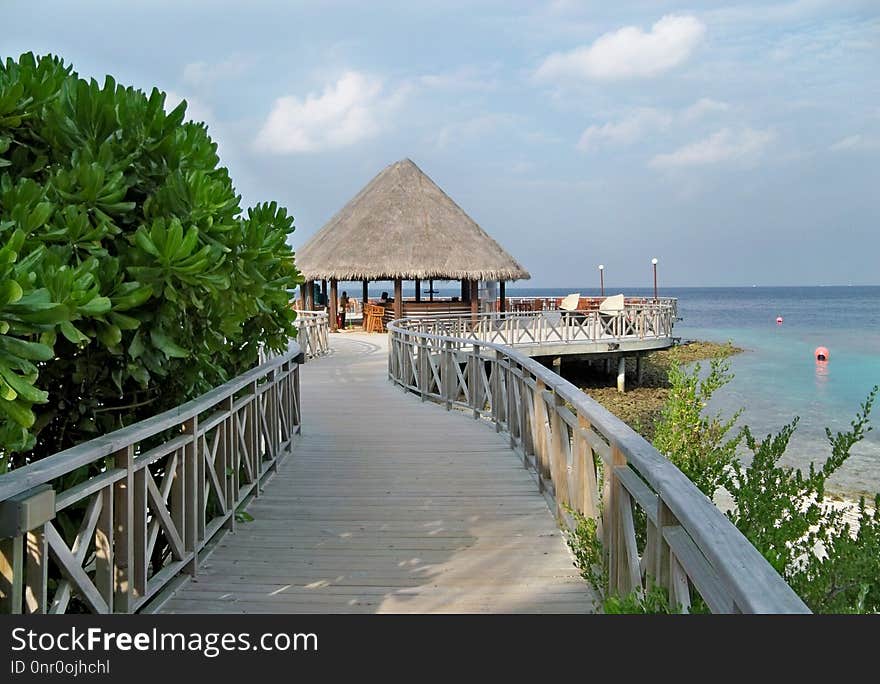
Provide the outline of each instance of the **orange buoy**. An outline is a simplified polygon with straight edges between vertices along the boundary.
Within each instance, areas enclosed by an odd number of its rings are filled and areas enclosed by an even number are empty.
[[[783,322],[783,317],[779,316],[776,319],[776,321],[777,325],[781,325]]]
[[[815,359],[819,362],[826,362],[829,360],[830,356],[829,350],[825,347],[819,346],[821,347],[817,347],[814,353]]]

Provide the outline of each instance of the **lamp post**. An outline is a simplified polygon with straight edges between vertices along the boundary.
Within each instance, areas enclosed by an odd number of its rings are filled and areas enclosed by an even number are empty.
[[[654,297],[655,303],[658,299],[657,273],[657,268],[658,260],[657,258],[653,258],[651,262],[653,266],[654,290]]]
[[[600,275],[600,292],[602,297],[604,297],[604,265],[600,264],[598,267]]]

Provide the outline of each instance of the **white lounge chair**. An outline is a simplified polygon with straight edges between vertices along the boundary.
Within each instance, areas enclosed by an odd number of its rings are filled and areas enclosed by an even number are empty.
[[[605,299],[600,303],[599,310],[599,315],[603,332],[614,335],[621,334],[622,324],[622,320],[618,320],[624,315],[625,307],[625,298],[623,294],[618,294]]]
[[[608,297],[601,302],[599,308],[600,314],[608,315],[611,316],[618,315],[624,311],[625,307],[625,296],[622,294],[612,296]]]
[[[559,309],[565,311],[569,311],[569,312],[577,310],[580,298],[580,293],[572,293],[563,298],[559,305]]]

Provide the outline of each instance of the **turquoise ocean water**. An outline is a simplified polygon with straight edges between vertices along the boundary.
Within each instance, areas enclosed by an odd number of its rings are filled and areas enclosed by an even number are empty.
[[[880,287],[828,287],[661,288],[660,295],[678,297],[680,321],[675,326],[676,335],[687,339],[730,340],[747,351],[731,359],[735,379],[716,396],[709,408],[729,414],[741,407],[745,409],[741,420],[749,425],[757,436],[774,432],[797,415],[801,419],[787,456],[789,464],[801,466],[824,459],[829,451],[824,429],[845,430],[873,385],[880,384]],[[843,492],[880,492],[880,404],[874,412],[875,429],[854,451],[852,457],[835,477],[831,488]],[[576,291],[585,296],[598,295],[597,288],[546,288],[508,287],[508,296],[561,296]],[[830,350],[830,362],[818,366],[812,353],[820,344]],[[627,288],[622,291],[631,296],[652,296],[652,289]],[[441,296],[459,293],[444,283],[436,284]],[[776,316],[783,316],[783,325],[776,325]]]
[[[729,339],[747,351],[731,359],[735,379],[715,397],[710,408],[728,413],[744,406],[743,419],[757,436],[774,431],[797,415],[801,422],[789,448],[788,462],[801,466],[824,459],[830,452],[824,430],[826,425],[834,431],[846,429],[859,406],[874,385],[880,384],[880,287],[793,287],[789,288],[726,288],[669,290],[668,295],[678,297],[681,320],[675,330],[684,337],[723,341]],[[853,455],[832,481],[834,490],[880,492],[880,405],[876,408],[873,421],[879,427],[854,449]],[[827,364],[817,364],[813,352],[819,345],[829,348],[831,358]],[[776,316],[783,316],[782,326],[775,323]]]

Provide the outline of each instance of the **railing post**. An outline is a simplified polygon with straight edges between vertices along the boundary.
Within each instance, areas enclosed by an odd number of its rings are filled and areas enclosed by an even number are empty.
[[[0,540],[0,613],[11,614],[21,614],[23,597],[23,577],[24,535],[17,535],[10,538]]]
[[[102,490],[98,495],[102,497],[101,510],[95,532],[95,585],[106,604],[110,613],[115,612],[114,601],[114,551],[113,546],[114,526],[114,486],[110,485]],[[182,529],[182,527],[175,522],[177,529]],[[167,476],[173,476],[170,472]]]
[[[113,542],[114,612],[131,613],[134,608],[135,599],[133,583],[134,565],[134,489],[133,446],[129,445],[114,454],[114,467],[126,470],[125,477],[114,484],[114,538]]]
[[[674,526],[679,523],[672,512],[662,499],[658,496],[657,521],[657,535],[655,547],[654,574],[653,582],[667,590],[671,589],[671,576],[670,572],[671,560],[670,548],[664,536],[664,528]],[[672,592],[670,591],[670,602],[672,599]]]
[[[547,429],[546,420],[546,408],[543,396],[546,388],[544,381],[536,378],[536,385],[533,400],[533,428],[536,468],[539,484],[539,492],[544,490],[544,479],[548,476],[547,449],[546,433]]]
[[[514,426],[514,417],[516,414],[516,409],[514,401],[514,389],[515,375],[511,364],[511,360],[507,358],[506,385],[506,409],[507,427],[509,435],[509,445],[512,450],[516,447],[517,430]]]
[[[147,525],[147,496],[146,467],[135,469],[133,481],[134,485],[132,500],[133,510],[133,517],[132,538],[134,558],[133,570],[131,574],[131,579],[135,594],[133,599],[139,599],[146,595],[148,564],[149,560],[146,555],[148,526]]]
[[[502,366],[501,362],[502,356],[500,350],[495,350],[494,356],[491,388],[492,392],[492,416],[495,426],[496,433],[500,432],[501,428],[501,419],[500,390]]]
[[[199,502],[202,497],[197,494],[200,490],[204,493],[203,479],[199,480],[199,471],[198,464],[201,454],[198,435],[198,418],[194,416],[183,424],[183,433],[190,436],[190,440],[184,445],[184,469],[183,495],[185,504],[184,511],[184,520],[183,539],[185,552],[193,554],[190,560],[184,567],[184,571],[193,576],[197,575],[198,563],[199,520],[203,515],[203,508],[200,516]]]
[[[452,384],[454,377],[452,341],[446,340],[443,346],[444,351],[441,363],[442,373],[443,396],[447,410],[451,410],[453,401],[453,396]]]
[[[531,389],[528,384],[525,377],[525,370],[523,370],[523,376],[521,384],[520,403],[520,408],[522,416],[521,429],[521,440],[523,452],[523,464],[527,469],[530,465],[530,460],[534,453],[534,441],[533,437],[534,423],[530,419],[531,414],[529,409]],[[534,405],[532,401],[532,411]]]
[[[258,385],[256,381],[249,384],[250,401],[246,408],[247,414],[245,436],[249,451],[246,456],[249,460],[254,485],[253,489],[254,497],[259,497],[260,471],[262,458],[261,451],[261,428],[259,422],[259,408],[260,398]]]
[[[554,484],[554,490],[557,507],[557,517],[563,513],[563,506],[570,503],[568,480],[568,454],[570,450],[570,443],[567,425],[559,413],[564,407],[565,402],[554,392],[553,399],[552,413],[550,417],[551,429],[551,478]]]
[[[292,390],[293,394],[293,412],[292,419],[296,434],[301,434],[302,424],[301,384],[301,371],[302,365],[299,359],[295,359],[294,378]]]
[[[426,338],[418,338],[418,383],[420,394],[420,399],[423,403],[426,399],[428,382],[428,346]]]
[[[26,612],[33,614],[45,614],[47,609],[48,563],[49,558],[47,541],[44,531],[46,525],[42,525],[38,528],[30,531],[26,534],[26,548],[25,571],[26,585],[24,595]]]
[[[481,365],[483,362],[480,355],[480,345],[475,342],[472,346],[472,356],[470,372],[471,398],[474,420],[480,417],[483,403],[482,396],[482,370]]]
[[[620,483],[614,472],[615,468],[626,464],[625,456],[616,445],[612,444],[611,449],[611,462],[605,464],[602,513],[603,533],[603,544],[606,553],[609,581],[609,594],[616,593],[620,588],[619,578],[621,567],[621,547],[622,537],[620,529],[620,517],[618,513]]]
[[[395,334],[390,330],[387,332],[389,345],[389,352],[387,365],[388,367],[388,379],[393,382],[394,380],[393,372],[394,358],[396,351],[396,347]]]
[[[580,506],[579,510],[586,516],[593,518],[600,526],[597,531],[601,539],[601,524],[598,506],[598,493],[596,469],[593,450],[585,436],[592,428],[591,424],[587,417],[579,413],[578,418],[579,429],[576,435],[575,443],[576,449],[573,464],[577,465],[575,472],[575,503]]]
[[[238,471],[236,454],[236,420],[233,408],[235,398],[231,395],[224,400],[222,409],[227,415],[220,427],[223,431],[223,457],[221,466],[222,470],[220,474],[224,483],[225,503],[228,516],[227,520],[224,524],[225,528],[231,531],[235,530],[236,522],[235,509],[238,490]],[[291,432],[290,438],[292,441],[292,422],[288,422]]]

